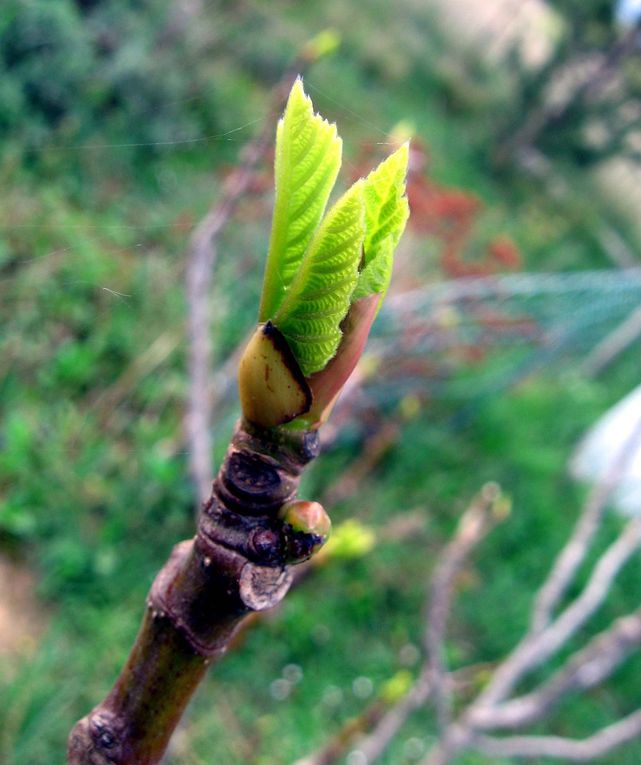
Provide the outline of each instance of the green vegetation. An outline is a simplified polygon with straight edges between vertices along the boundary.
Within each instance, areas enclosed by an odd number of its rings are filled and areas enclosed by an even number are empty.
[[[292,427],[315,426],[326,420],[333,402],[361,357],[373,321],[387,291],[392,275],[394,254],[410,213],[405,193],[409,148],[406,142],[366,177],[357,179],[323,217],[325,207],[341,163],[341,142],[334,127],[313,111],[311,99],[305,94],[301,79],[297,78],[289,95],[282,119],[278,122],[275,155],[275,199],[272,229],[259,311],[259,325],[239,362],[239,392],[243,416],[250,421],[269,427],[290,422]]]
[[[304,93],[301,81],[296,80],[283,119],[278,123],[275,166],[276,197],[274,218],[260,310],[260,321],[271,320],[287,339],[305,376],[321,371],[336,353],[342,334],[340,326],[354,300],[386,292],[391,278],[394,250],[403,231],[409,212],[404,190],[409,148],[405,145],[369,174],[366,180],[358,180],[333,206],[325,218],[321,219],[341,162],[341,141],[336,135],[336,128],[314,114],[311,101]]]
[[[38,594],[51,619],[49,627],[31,657],[0,659],[0,763],[42,765],[62,761],[68,728],[109,688],[135,635],[146,590],[174,542],[193,533],[193,490],[187,478],[183,422],[186,381],[182,277],[188,233],[218,194],[225,174],[266,113],[271,88],[308,38],[331,21],[344,39],[337,53],[316,63],[304,79],[318,110],[342,126],[346,170],[351,170],[374,130],[385,144],[399,120],[410,120],[428,149],[430,179],[478,196],[485,205],[465,256],[473,257],[493,235],[511,235],[528,271],[570,271],[611,266],[597,239],[602,224],[615,225],[635,244],[613,204],[599,199],[583,169],[564,165],[572,195],[552,201],[530,178],[518,173],[498,179],[488,170],[493,106],[502,96],[502,72],[471,67],[434,27],[429,14],[412,3],[322,4],[203,4],[202,16],[173,19],[165,2],[125,5],[113,2],[11,2],[0,23],[2,67],[0,266],[0,537],[2,552],[25,560],[38,573]],[[473,368],[453,364],[451,377],[471,380],[465,412],[454,397],[410,400],[385,388],[381,409],[369,408],[347,422],[307,479],[301,496],[338,497],[326,506],[336,526],[354,517],[377,535],[376,548],[366,555],[329,560],[293,592],[281,610],[259,623],[213,672],[188,712],[168,762],[182,765],[287,763],[320,745],[401,670],[416,673],[422,630],[420,614],[432,561],[466,503],[483,482],[496,479],[513,499],[513,516],[488,538],[465,573],[449,641],[451,663],[493,661],[512,645],[526,619],[532,593],[571,527],[584,493],[566,478],[567,458],[585,428],[638,381],[638,360],[629,354],[598,380],[584,380],[571,368],[550,367],[491,397],[475,398]],[[214,295],[216,358],[221,364],[253,327],[268,239],[270,198],[259,191],[244,202],[220,241]],[[581,736],[638,704],[639,658],[624,666],[605,687],[562,707],[552,724],[556,733]],[[410,286],[442,278],[434,236],[413,231],[400,247],[397,281]],[[640,565],[632,562],[590,629],[635,605]],[[431,712],[419,712],[384,762],[413,762],[409,738],[427,744],[435,728]],[[337,478],[352,468],[357,481],[368,444],[387,425],[398,433],[358,482],[358,491],[336,491]],[[222,396],[217,411],[216,448],[219,460],[239,408]],[[623,765],[638,763],[641,748],[636,744],[603,761]],[[612,516],[599,544],[620,521]],[[466,765],[488,763],[468,755]]]

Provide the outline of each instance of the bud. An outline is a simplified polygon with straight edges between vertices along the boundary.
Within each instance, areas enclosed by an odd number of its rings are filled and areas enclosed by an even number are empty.
[[[331,520],[320,503],[313,501],[295,500],[283,505],[279,513],[279,517],[283,522],[288,551],[289,562],[300,562],[310,557],[322,547],[328,539],[331,529]]]
[[[305,61],[314,62],[320,59],[331,55],[339,48],[341,41],[339,33],[334,28],[328,28],[321,31],[309,40],[304,46],[301,52],[301,56]]]
[[[312,400],[311,391],[285,339],[271,322],[259,325],[244,352],[239,364],[239,392],[243,415],[250,422],[261,427],[273,427],[284,424],[309,411]]]

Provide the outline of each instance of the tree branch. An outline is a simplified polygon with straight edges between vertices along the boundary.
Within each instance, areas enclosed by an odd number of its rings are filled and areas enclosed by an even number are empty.
[[[498,666],[485,688],[457,719],[446,726],[436,744],[425,758],[423,765],[446,765],[460,752],[467,749],[477,749],[493,756],[510,757],[557,757],[576,761],[589,760],[641,734],[641,710],[584,740],[576,740],[542,736],[518,736],[503,738],[479,735],[479,729],[518,728],[541,719],[569,693],[590,688],[606,679],[641,642],[641,609],[621,618],[576,653],[546,682],[528,694],[506,701],[512,691],[528,672],[541,665],[569,641],[604,601],[617,574],[633,553],[641,547],[641,519],[635,517],[625,525],[615,540],[598,559],[582,592],[553,619],[553,612],[565,594],[599,527],[608,498],[621,477],[641,438],[641,420],[635,426],[603,480],[592,492],[581,514],[570,539],[557,558],[535,601],[530,627],[516,647]]]
[[[547,715],[568,693],[591,688],[605,680],[641,643],[641,609],[615,621],[609,628],[593,638],[583,649],[575,653],[560,670],[536,690],[526,695],[518,697],[492,708],[478,708],[467,718],[476,729],[520,728],[537,721]]]
[[[565,593],[577,570],[583,561],[592,540],[598,528],[604,511],[613,491],[620,481],[630,461],[641,444],[641,419],[618,453],[603,479],[593,489],[583,509],[570,539],[558,556],[545,582],[536,597],[531,623],[530,632],[539,633],[550,621],[552,613]]]
[[[584,739],[575,739],[553,736],[515,736],[504,738],[481,736],[474,739],[472,747],[492,757],[539,758],[543,757],[556,758],[576,762],[587,762],[603,756],[616,748],[641,736],[641,709]]]
[[[605,599],[615,577],[626,562],[641,545],[641,519],[632,519],[624,528],[617,538],[607,549],[599,559],[588,582],[579,597],[569,605],[553,623],[540,633],[528,633],[519,645],[499,667],[485,690],[477,699],[478,706],[492,706],[505,699],[515,686],[527,672],[540,665],[561,648],[584,624]]]
[[[385,707],[385,702],[378,698],[367,707],[361,714],[348,720],[332,738],[318,750],[296,761],[293,765],[332,765],[345,755],[347,749],[353,740],[361,733],[376,724],[382,722],[381,716]]]
[[[455,581],[472,549],[481,541],[501,515],[502,511],[500,505],[501,496],[500,489],[496,484],[488,483],[479,492],[461,518],[454,536],[444,549],[434,570],[427,613],[427,622],[425,636],[425,647],[428,658],[430,682],[435,701],[440,728],[444,730],[451,720],[451,703],[450,685],[446,680],[447,670],[444,647],[448,619],[452,609],[452,598]]]
[[[634,310],[604,338],[595,346],[581,365],[581,373],[588,377],[595,377],[607,367],[625,350],[641,336],[641,306]]]
[[[186,273],[189,354],[188,359],[189,385],[186,419],[186,429],[189,448],[189,469],[196,487],[199,503],[209,496],[213,476],[211,466],[212,445],[210,436],[212,405],[209,389],[209,382],[212,371],[212,347],[210,333],[210,301],[213,270],[217,255],[216,241],[224,227],[232,216],[241,197],[248,191],[255,173],[255,168],[269,146],[272,121],[266,118],[265,126],[256,138],[246,146],[241,167],[230,175],[224,187],[221,199],[214,204],[192,234],[188,251]]]
[[[294,498],[303,467],[319,453],[318,432],[280,429],[260,430],[243,423],[237,429],[207,503],[202,507],[195,539],[178,544],[151,587],[143,623],[127,663],[108,697],[74,727],[69,737],[69,765],[153,765],[162,757],[172,731],[209,664],[220,657],[246,614],[271,608],[283,598],[292,580],[288,565],[308,558],[320,541],[316,535],[294,530],[276,516],[279,509]]]
[[[488,483],[481,490],[461,517],[453,538],[444,549],[436,566],[427,609],[425,645],[428,657],[418,677],[408,692],[375,722],[373,729],[358,742],[358,750],[370,765],[380,758],[412,712],[426,702],[432,694],[435,680],[444,699],[441,703],[449,706],[451,686],[460,673],[448,673],[443,658],[443,644],[455,580],[470,553],[497,521],[505,517],[506,506],[497,484]],[[362,725],[356,726],[348,724],[325,747],[298,761],[294,765],[330,765],[343,755],[347,745],[362,729]]]
[[[409,692],[397,703],[386,712],[373,730],[358,743],[358,749],[364,756],[364,760],[371,765],[377,761],[385,752],[393,739],[405,723],[412,712],[428,701],[432,691],[430,680],[431,669],[426,665]]]

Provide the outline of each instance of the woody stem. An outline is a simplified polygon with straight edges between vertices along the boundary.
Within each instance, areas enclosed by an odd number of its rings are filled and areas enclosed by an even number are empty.
[[[174,729],[209,665],[221,656],[240,623],[249,613],[273,607],[285,596],[292,579],[287,566],[309,557],[320,541],[312,534],[294,530],[277,516],[281,507],[295,497],[302,469],[317,455],[319,446],[317,431],[290,431],[283,428],[257,429],[243,422],[237,428],[210,497],[201,510],[196,537],[176,545],[170,557],[157,576],[148,595],[145,616],[126,664],[108,696],[74,726],[69,737],[68,756],[69,765],[152,765],[160,761]]]

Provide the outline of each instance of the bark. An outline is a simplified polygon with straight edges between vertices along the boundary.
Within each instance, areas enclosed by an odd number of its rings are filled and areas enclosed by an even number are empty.
[[[70,765],[152,765],[159,762],[186,705],[209,665],[223,654],[236,629],[248,614],[273,607],[285,596],[292,579],[287,565],[307,559],[323,540],[316,534],[297,530],[279,518],[280,507],[294,499],[302,470],[319,452],[318,432],[277,429],[259,430],[243,422],[237,428],[210,497],[201,510],[196,537],[178,544],[151,587],[141,628],[127,662],[109,695],[74,727],[69,737],[68,756]]]

